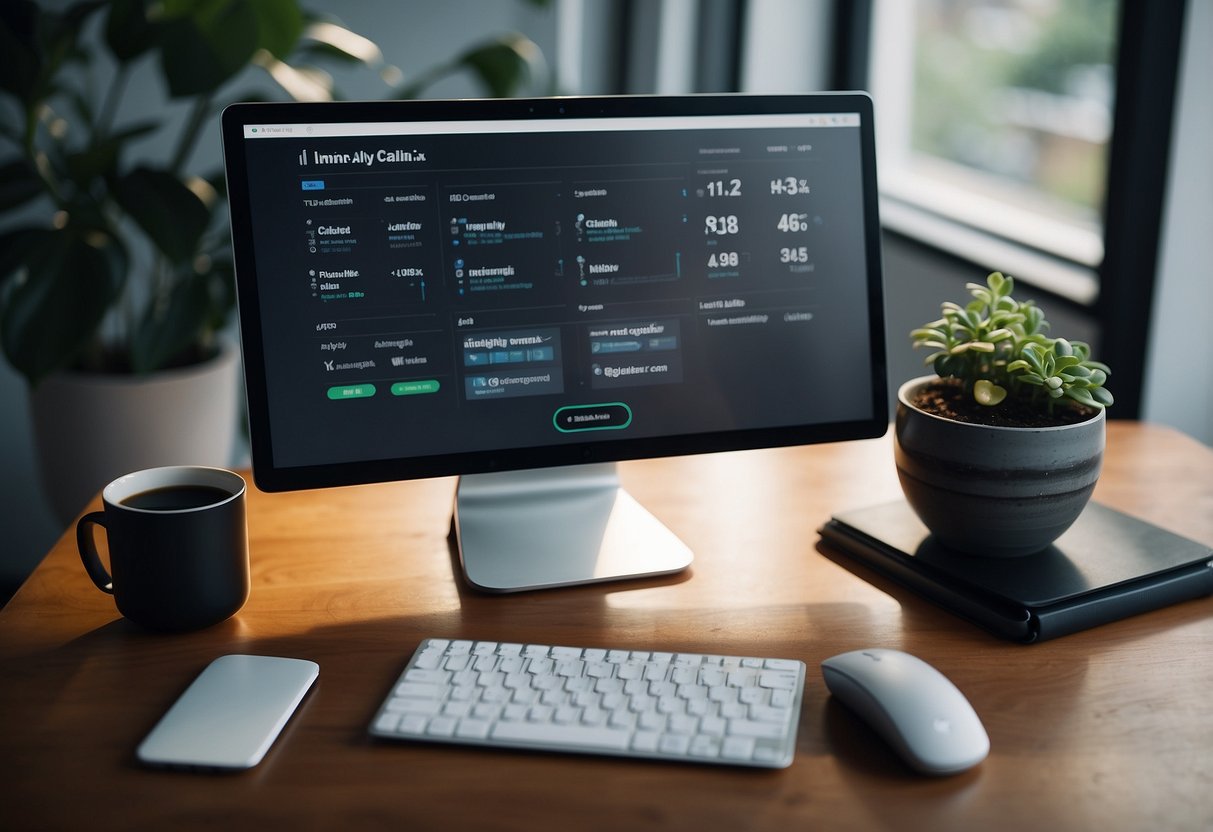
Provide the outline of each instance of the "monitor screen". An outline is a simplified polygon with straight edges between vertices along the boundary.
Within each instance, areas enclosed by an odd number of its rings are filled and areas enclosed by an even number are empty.
[[[569,98],[532,100],[233,105],[224,112],[223,129],[256,482],[267,491],[776,446],[876,436],[887,428],[880,255],[871,102],[862,94]]]

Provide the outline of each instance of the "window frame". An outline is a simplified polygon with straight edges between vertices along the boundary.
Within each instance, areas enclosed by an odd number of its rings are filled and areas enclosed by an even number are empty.
[[[998,238],[970,228],[979,237],[967,246],[956,233],[959,223],[941,224],[922,211],[913,223],[900,216],[896,204],[882,201],[882,220],[888,230],[983,268],[992,262],[1017,264],[1017,278],[1090,308],[1101,334],[1100,356],[1116,370],[1116,418],[1140,418],[1146,349],[1149,338],[1171,144],[1177,80],[1188,0],[1160,3],[1149,0],[1121,0],[1117,26],[1116,79],[1103,218],[1103,254],[1094,268],[1043,253],[1019,240]],[[833,64],[833,86],[840,89],[867,89],[869,85],[874,0],[835,0],[835,42],[838,48]],[[1069,275],[1078,282],[1071,287],[1049,275]],[[1088,283],[1086,292],[1075,288]]]

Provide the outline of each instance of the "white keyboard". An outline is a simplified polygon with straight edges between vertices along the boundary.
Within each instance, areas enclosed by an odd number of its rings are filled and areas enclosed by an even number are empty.
[[[421,644],[371,723],[370,734],[384,738],[778,768],[790,766],[793,758],[805,676],[805,664],[797,660],[437,639],[428,639]]]

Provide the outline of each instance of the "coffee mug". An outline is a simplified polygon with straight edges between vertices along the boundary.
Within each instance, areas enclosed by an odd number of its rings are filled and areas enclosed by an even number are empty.
[[[223,469],[197,466],[173,466],[143,470],[125,475],[108,484],[102,492],[104,511],[87,513],[77,522],[77,542],[82,561],[94,584],[113,596],[121,614],[136,624],[152,630],[179,631],[201,628],[223,621],[239,610],[247,599],[250,586],[245,508],[246,483],[239,475]],[[105,528],[109,551],[109,573],[99,558],[92,526]]]

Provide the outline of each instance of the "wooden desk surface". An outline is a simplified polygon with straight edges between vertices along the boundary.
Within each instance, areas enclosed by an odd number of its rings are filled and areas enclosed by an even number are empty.
[[[175,636],[149,635],[127,624],[87,578],[68,533],[0,615],[0,828],[334,828],[813,829],[1213,829],[1213,600],[1195,601],[1035,646],[1002,642],[869,573],[853,572],[831,558],[814,531],[833,512],[898,496],[888,436],[882,440],[625,464],[622,475],[630,490],[693,548],[697,557],[689,576],[502,596],[481,595],[462,586],[447,538],[453,479],[275,495],[249,492],[254,589],[238,616],[203,632]],[[413,648],[426,635],[794,657],[809,665],[795,763],[787,770],[766,771],[368,741],[365,727]],[[318,685],[258,769],[220,776],[144,770],[133,761],[136,744],[211,659],[236,651],[310,658],[322,666]],[[951,779],[926,779],[912,774],[866,727],[827,695],[817,667],[822,658],[866,645],[907,649],[937,666],[965,692],[987,725],[993,752],[981,766]],[[1098,500],[1213,545],[1213,450],[1166,428],[1112,422]]]

